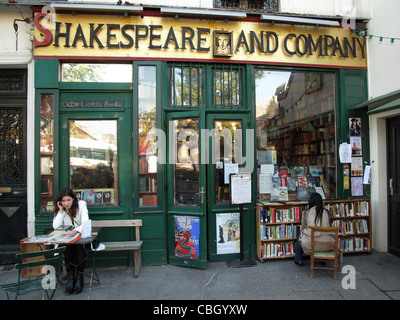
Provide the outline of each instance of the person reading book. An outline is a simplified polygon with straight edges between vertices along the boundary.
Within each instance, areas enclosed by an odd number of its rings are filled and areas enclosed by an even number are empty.
[[[330,221],[329,212],[323,208],[323,200],[321,195],[317,193],[312,193],[310,196],[308,206],[309,204],[309,209],[304,212],[302,219],[301,227],[296,246],[295,255],[295,263],[300,266],[304,265],[302,259],[303,254],[310,254],[311,250],[311,229],[308,227],[315,226],[330,227]],[[328,242],[334,241],[334,237],[330,235],[322,234],[315,232],[315,241]],[[316,245],[317,251],[328,251],[332,250],[332,246],[326,245]]]
[[[88,211],[85,201],[78,200],[74,192],[68,188],[63,188],[55,198],[54,202],[53,223],[53,228],[56,229],[62,226],[71,226],[70,230],[66,231],[66,235],[74,235],[81,232],[85,221],[89,220]],[[68,277],[68,281],[66,289],[66,293],[70,294],[73,293],[79,294],[82,290],[84,285],[83,273],[85,266],[86,250],[83,244],[65,244],[66,248],[64,254],[67,267]]]

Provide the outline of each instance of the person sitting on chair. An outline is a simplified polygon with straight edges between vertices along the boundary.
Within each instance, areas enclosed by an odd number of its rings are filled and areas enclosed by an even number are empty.
[[[326,227],[330,227],[330,221],[329,212],[323,208],[323,201],[321,195],[317,193],[310,194],[309,203],[309,209],[303,212],[303,214],[300,232],[296,246],[295,253],[295,263],[300,266],[304,265],[303,264],[302,257],[303,253],[306,254],[310,254],[311,250],[311,229],[308,227],[317,226]],[[334,241],[334,237],[330,235],[322,235],[315,231],[314,236],[315,241],[328,242]],[[326,245],[316,245],[317,251],[327,251],[332,250],[332,246]]]
[[[81,233],[83,227],[83,223],[89,219],[87,206],[85,201],[78,201],[75,193],[70,188],[64,188],[59,192],[54,201],[53,224],[53,228],[56,229],[63,225],[72,227],[72,230],[66,232],[66,234],[71,235]],[[84,284],[83,273],[85,266],[86,250],[83,244],[67,244],[64,254],[68,275],[68,281],[66,289],[66,293],[74,293],[78,294],[82,291]]]

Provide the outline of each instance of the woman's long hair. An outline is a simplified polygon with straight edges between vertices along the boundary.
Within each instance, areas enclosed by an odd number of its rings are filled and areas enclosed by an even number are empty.
[[[324,210],[323,205],[323,200],[321,195],[317,193],[314,193],[310,195],[309,202],[309,209],[313,208],[311,207],[316,207],[316,214],[314,222],[316,226],[319,219],[319,225],[323,224],[322,223],[322,219]]]
[[[78,200],[75,193],[69,188],[63,188],[58,194],[54,200],[54,208],[53,217],[57,214],[59,210],[57,204],[59,201],[60,203],[63,198],[63,197],[68,196],[72,198],[73,202],[70,209],[68,211],[69,216],[73,219],[76,217],[79,205]]]

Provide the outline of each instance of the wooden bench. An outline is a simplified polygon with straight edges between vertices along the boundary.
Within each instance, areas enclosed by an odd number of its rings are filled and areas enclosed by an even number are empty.
[[[140,241],[140,228],[142,225],[142,220],[137,219],[135,220],[98,220],[96,221],[92,220],[92,227],[99,227],[103,228],[112,227],[135,227],[136,241],[129,241],[107,242],[100,242],[106,247],[101,251],[133,251],[134,255],[134,276],[136,279],[139,275],[141,268],[141,248],[143,241]]]

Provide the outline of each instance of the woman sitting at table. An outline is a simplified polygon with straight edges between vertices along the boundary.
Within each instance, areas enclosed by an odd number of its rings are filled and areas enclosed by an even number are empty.
[[[65,232],[69,235],[73,235],[81,232],[83,227],[83,223],[89,219],[86,201],[78,200],[74,192],[69,187],[61,190],[54,200],[53,224],[53,228],[56,229],[62,226],[71,226],[72,230]],[[83,274],[85,266],[86,250],[83,244],[67,244],[65,252],[65,262],[67,266],[68,278],[66,293],[74,293],[78,294],[82,291],[84,284]]]

